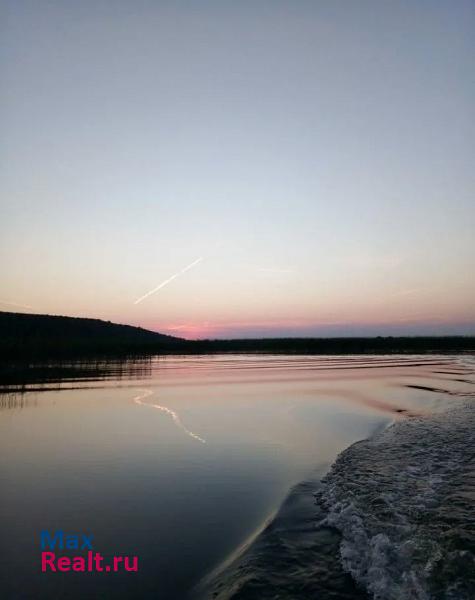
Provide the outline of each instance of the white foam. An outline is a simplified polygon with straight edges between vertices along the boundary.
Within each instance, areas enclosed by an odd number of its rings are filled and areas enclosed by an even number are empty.
[[[335,527],[342,533],[341,558],[344,568],[377,600],[426,600],[438,598],[463,600],[475,597],[475,556],[465,546],[465,539],[474,533],[470,528],[470,517],[475,489],[473,457],[475,450],[474,428],[475,422],[475,405],[470,404],[427,418],[412,419],[395,424],[372,439],[356,443],[341,454],[324,480],[322,490],[318,492],[317,499],[329,512],[324,524]]]

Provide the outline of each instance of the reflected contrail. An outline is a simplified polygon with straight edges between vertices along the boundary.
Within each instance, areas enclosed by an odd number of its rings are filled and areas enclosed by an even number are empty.
[[[190,264],[179,271],[161,283],[156,287],[145,294],[141,297],[135,300],[134,304],[138,304],[151,295],[155,293],[173,280],[192,268],[204,259],[200,257],[194,261]]]
[[[179,415],[173,410],[163,406],[156,404],[152,404],[142,401],[146,398],[154,394],[154,390],[140,390],[142,393],[134,398],[134,402],[139,405],[152,407],[162,411],[166,413],[171,416],[176,425],[181,429],[189,436],[204,444],[207,441],[185,427],[185,426],[181,421]]]

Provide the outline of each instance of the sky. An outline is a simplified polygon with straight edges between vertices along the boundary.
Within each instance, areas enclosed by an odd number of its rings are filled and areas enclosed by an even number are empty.
[[[462,0],[259,1],[59,0],[3,0],[0,17],[0,272],[0,310],[95,317],[189,338],[475,333],[474,65],[475,47],[475,3]]]

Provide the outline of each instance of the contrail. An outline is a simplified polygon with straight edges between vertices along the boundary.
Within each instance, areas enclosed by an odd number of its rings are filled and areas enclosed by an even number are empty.
[[[194,261],[190,264],[179,271],[161,283],[156,287],[145,294],[134,302],[135,305],[138,304],[151,295],[155,293],[173,280],[192,268],[204,259],[200,257]]]
[[[149,397],[155,393],[151,390],[138,390],[142,392],[142,393],[134,398],[134,402],[139,405],[152,407],[162,411],[171,416],[175,424],[181,429],[189,436],[204,444],[206,443],[206,440],[202,438],[185,427],[185,426],[181,421],[178,414],[173,410],[161,405],[157,404],[151,404],[143,401],[143,399]]]

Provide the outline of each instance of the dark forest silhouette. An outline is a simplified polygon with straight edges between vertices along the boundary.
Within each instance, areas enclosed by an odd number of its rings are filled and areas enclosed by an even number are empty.
[[[142,356],[173,353],[188,354],[202,354],[222,352],[253,352],[303,354],[376,354],[399,353],[446,353],[475,352],[475,336],[458,336],[368,337],[308,338],[284,338],[205,340],[190,341],[127,325],[121,325],[94,319],[4,312],[0,312],[0,358],[6,361],[19,359],[38,360],[99,357],[104,356]]]

